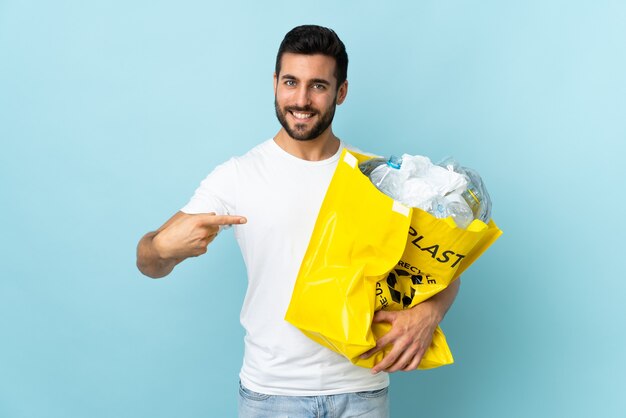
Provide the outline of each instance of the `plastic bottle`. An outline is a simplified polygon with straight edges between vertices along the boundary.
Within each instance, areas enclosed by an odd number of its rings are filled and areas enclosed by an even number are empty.
[[[361,172],[369,177],[372,182],[380,191],[397,200],[402,187],[403,179],[400,173],[400,169],[402,162],[401,158],[392,155],[389,159],[381,158],[373,158],[364,162],[359,165]]]
[[[492,203],[489,195],[480,175],[474,170],[470,168],[460,166],[457,162],[450,158],[448,158],[438,165],[464,175],[467,181],[467,188],[461,195],[471,209],[475,219],[479,219],[486,223],[490,221]]]
[[[453,218],[459,228],[466,229],[473,220],[474,216],[473,212],[465,200],[461,195],[453,193],[446,196],[444,198],[448,215]]]
[[[359,168],[362,173],[367,176],[370,177],[370,175],[373,170],[381,165],[386,164],[387,160],[386,158],[380,157],[376,157],[368,160],[360,164],[359,163]]]
[[[430,207],[425,210],[430,213],[437,218],[443,219],[448,217],[449,215],[446,203],[441,196],[433,199],[430,203]]]
[[[446,218],[451,217],[459,228],[466,229],[473,220],[474,218],[472,211],[461,195],[455,193],[444,196],[435,198],[430,202],[430,207],[426,210],[437,218]]]

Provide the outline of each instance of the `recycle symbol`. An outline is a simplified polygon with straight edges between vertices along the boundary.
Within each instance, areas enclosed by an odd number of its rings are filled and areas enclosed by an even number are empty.
[[[415,289],[413,288],[410,289],[410,295],[406,294],[403,294],[399,291],[395,289],[399,276],[410,276],[411,281],[413,285],[418,285],[422,284],[423,276],[422,274],[413,275],[408,272],[404,270],[399,269],[395,269],[389,273],[386,280],[391,296],[392,300],[397,303],[402,303],[404,309],[409,307],[415,295]]]

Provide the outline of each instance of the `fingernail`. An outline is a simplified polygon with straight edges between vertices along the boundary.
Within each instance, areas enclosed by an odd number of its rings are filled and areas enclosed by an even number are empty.
[[[247,219],[245,218],[241,218],[240,221],[241,224],[245,224],[247,221]]]

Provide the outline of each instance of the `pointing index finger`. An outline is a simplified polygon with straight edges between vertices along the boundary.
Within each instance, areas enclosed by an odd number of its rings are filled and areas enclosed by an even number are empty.
[[[230,215],[217,215],[210,213],[208,214],[203,214],[202,217],[204,222],[208,225],[231,225],[244,224],[248,221],[244,216]]]

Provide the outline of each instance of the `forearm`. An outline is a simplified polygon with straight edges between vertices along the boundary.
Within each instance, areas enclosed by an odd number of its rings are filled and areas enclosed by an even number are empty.
[[[458,293],[460,286],[460,277],[451,283],[443,290],[420,304],[424,307],[428,307],[429,309],[435,317],[438,324],[442,320],[454,301]]]
[[[170,258],[164,258],[159,254],[154,245],[153,240],[158,232],[149,232],[139,242],[137,249],[137,267],[143,275],[153,278],[161,278],[168,275],[178,263],[179,263],[184,259]]]

